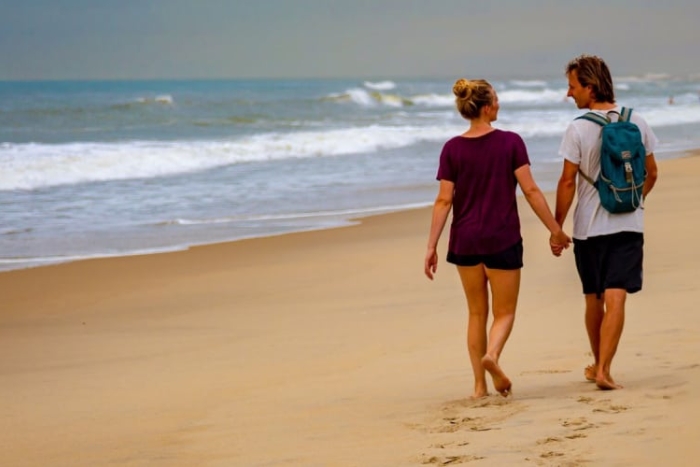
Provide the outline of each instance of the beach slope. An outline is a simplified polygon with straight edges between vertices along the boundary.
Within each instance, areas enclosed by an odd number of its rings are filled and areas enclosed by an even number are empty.
[[[700,419],[689,415],[700,413],[700,318],[698,312],[700,253],[694,242],[700,222],[700,156],[661,161],[658,183],[646,206],[644,291],[629,297],[626,327],[612,372],[625,389],[605,393],[583,379],[583,368],[591,362],[583,321],[583,303],[571,249],[558,259],[549,253],[547,232],[524,203],[520,203],[525,249],[525,267],[515,329],[500,362],[514,383],[512,398],[495,395],[471,402],[472,379],[464,339],[467,315],[459,281],[453,267],[441,261],[434,283],[423,277],[422,264],[430,221],[429,208],[367,218],[350,227],[198,247],[183,252],[83,261],[0,274],[0,466],[359,466],[456,465],[478,460],[478,465],[685,465],[699,453]],[[445,258],[446,231],[438,251]]]

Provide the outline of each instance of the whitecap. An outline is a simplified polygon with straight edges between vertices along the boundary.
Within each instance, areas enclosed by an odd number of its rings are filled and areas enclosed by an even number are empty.
[[[547,82],[542,80],[510,80],[511,84],[521,87],[545,87],[547,84]]]
[[[396,84],[394,82],[386,80],[388,81],[373,82],[367,81],[364,82],[364,86],[368,88],[368,89],[384,91],[385,90],[391,90],[396,88]]]

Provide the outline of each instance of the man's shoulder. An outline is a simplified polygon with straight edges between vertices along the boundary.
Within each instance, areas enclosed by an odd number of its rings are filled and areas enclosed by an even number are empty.
[[[647,126],[647,122],[644,116],[639,112],[635,109],[631,107],[627,107],[632,110],[630,121],[637,124],[641,123]]]
[[[579,118],[583,116],[588,112],[585,112],[573,118],[567,125],[564,135],[564,140],[576,140],[581,139],[582,135],[588,131],[585,131],[593,129],[600,128],[599,125],[589,120],[581,118]]]
[[[631,112],[630,119],[633,123],[638,122],[647,122],[643,116],[637,109],[632,106],[615,103],[613,108],[605,110],[591,110],[594,112],[604,116],[607,116],[608,113],[612,112],[618,115],[622,114],[624,109]]]

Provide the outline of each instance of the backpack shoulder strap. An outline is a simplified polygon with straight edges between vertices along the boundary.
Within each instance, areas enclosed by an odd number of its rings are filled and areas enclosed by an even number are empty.
[[[594,112],[588,112],[576,118],[590,121],[604,127],[612,121],[605,116],[599,114]],[[596,188],[596,182],[592,178],[587,175],[579,168],[578,172],[583,179]]]
[[[622,107],[619,119],[619,121],[624,122],[630,121],[633,109],[632,108]]]
[[[579,167],[578,172],[582,178],[588,182],[590,184],[595,187],[597,187],[595,181],[587,175],[586,175]]]
[[[610,121],[609,119],[594,112],[587,112],[587,113],[576,118],[576,120],[581,119],[587,120],[596,123],[601,126],[607,125]]]

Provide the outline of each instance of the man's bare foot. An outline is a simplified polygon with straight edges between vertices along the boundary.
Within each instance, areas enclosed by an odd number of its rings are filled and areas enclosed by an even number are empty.
[[[482,391],[484,392],[478,391],[480,392],[474,392],[470,397],[470,399],[475,400],[483,398],[488,396],[489,395],[487,391]]]
[[[597,369],[597,365],[593,364],[586,367],[585,366],[584,373],[585,379],[591,382],[595,382],[596,381]]]
[[[624,386],[615,383],[611,376],[607,375],[600,375],[595,378],[596,385],[599,389],[604,390],[611,390],[622,389]]]
[[[494,388],[504,397],[508,397],[511,393],[512,386],[511,382],[494,359],[488,355],[485,355],[482,359],[482,364],[485,370],[489,372],[493,380]]]

